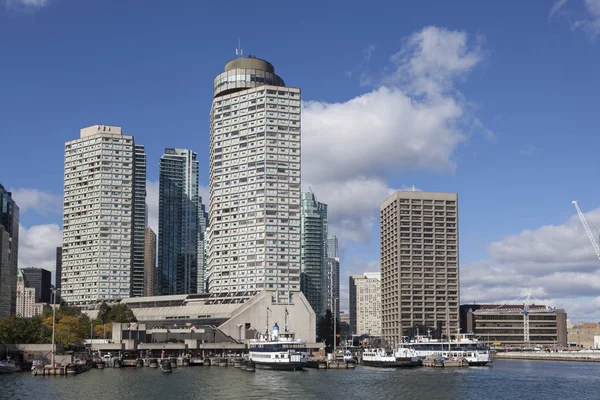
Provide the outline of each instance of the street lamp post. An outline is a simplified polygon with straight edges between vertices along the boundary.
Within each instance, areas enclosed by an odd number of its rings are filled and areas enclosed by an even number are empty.
[[[53,295],[54,293],[53,302],[53,315],[52,336],[52,358],[51,356],[52,367],[54,367],[55,355],[55,329],[56,309],[56,296],[58,291],[59,293],[60,289],[52,289]]]
[[[333,338],[333,347],[334,361],[336,361],[337,360],[336,355],[336,348],[337,336],[336,327],[337,329],[336,322],[336,304],[337,298],[333,298],[333,312],[334,310],[333,317],[334,321]]]

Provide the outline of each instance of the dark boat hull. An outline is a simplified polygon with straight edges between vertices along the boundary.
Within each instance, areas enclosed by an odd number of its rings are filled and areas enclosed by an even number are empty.
[[[412,367],[418,366],[419,362],[409,358],[406,359],[396,359],[396,361],[381,361],[363,360],[363,365],[371,367],[386,368]]]
[[[301,370],[307,367],[307,363],[300,362],[280,363],[263,363],[255,361],[254,360],[255,368],[258,369],[285,370],[293,371],[294,370]]]
[[[485,366],[491,362],[492,361],[474,361],[472,362],[468,362],[468,365],[471,366]]]

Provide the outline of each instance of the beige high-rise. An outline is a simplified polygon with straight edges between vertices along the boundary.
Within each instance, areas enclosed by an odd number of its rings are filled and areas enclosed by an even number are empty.
[[[156,257],[157,235],[150,227],[145,227],[144,270],[144,296],[156,296],[156,282],[157,278]]]
[[[458,195],[454,193],[445,193],[410,191],[397,191],[382,204],[380,210],[382,313],[382,333],[385,340],[392,344],[399,344],[403,337],[415,333],[416,328],[436,330],[438,335],[456,334],[459,323],[459,278],[458,255]],[[428,334],[421,330],[418,334]]]
[[[209,262],[207,273],[209,292],[218,298],[217,302],[241,302],[263,290],[272,291],[274,303],[293,302],[293,296],[300,288],[300,89],[287,87],[269,62],[252,57],[235,59],[226,64],[225,71],[216,77],[214,83],[214,97],[211,113],[210,160],[210,198],[209,223],[210,227]]]
[[[349,296],[350,308],[350,325],[353,334],[361,335],[365,334],[373,336],[381,336],[381,273],[370,272],[359,275],[350,276]]]

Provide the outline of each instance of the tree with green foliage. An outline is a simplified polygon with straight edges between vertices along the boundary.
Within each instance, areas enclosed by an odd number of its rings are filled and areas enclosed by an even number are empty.
[[[317,340],[325,341],[325,346],[326,352],[331,353],[333,350],[333,344],[334,322],[333,315],[331,310],[327,309],[325,315],[321,317],[317,325]],[[336,344],[339,345],[340,341],[340,337],[339,332],[336,339]],[[339,327],[339,319],[337,323]]]
[[[56,309],[55,330],[55,342],[62,344],[65,348],[69,348],[81,344],[83,340],[89,337],[90,320],[88,316],[82,313],[80,308],[74,307],[62,306]],[[50,331],[52,330],[53,318],[52,310],[47,310],[43,315],[43,323]]]
[[[31,318],[21,318],[12,316],[14,317],[7,317],[0,321],[0,343],[11,344],[32,344],[49,343],[50,341],[51,332],[44,323],[42,318],[38,316]]]
[[[125,323],[133,322],[137,322],[136,318],[132,311],[124,304],[119,303],[111,307],[108,315],[108,319],[110,322]]]

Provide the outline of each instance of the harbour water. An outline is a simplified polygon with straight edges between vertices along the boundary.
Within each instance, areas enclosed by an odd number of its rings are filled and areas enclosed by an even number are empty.
[[[295,372],[258,370],[254,373],[244,372],[237,368],[203,367],[181,367],[174,369],[172,374],[164,374],[154,368],[127,368],[94,370],[75,376],[62,377],[58,376],[36,377],[27,372],[9,375],[0,375],[0,399],[9,399],[203,399],[207,398],[230,399],[422,399],[479,399],[490,400],[527,398],[532,399],[598,399],[598,388],[600,384],[600,363],[496,360],[492,367],[448,368],[381,369],[359,366],[354,370],[308,370]]]

